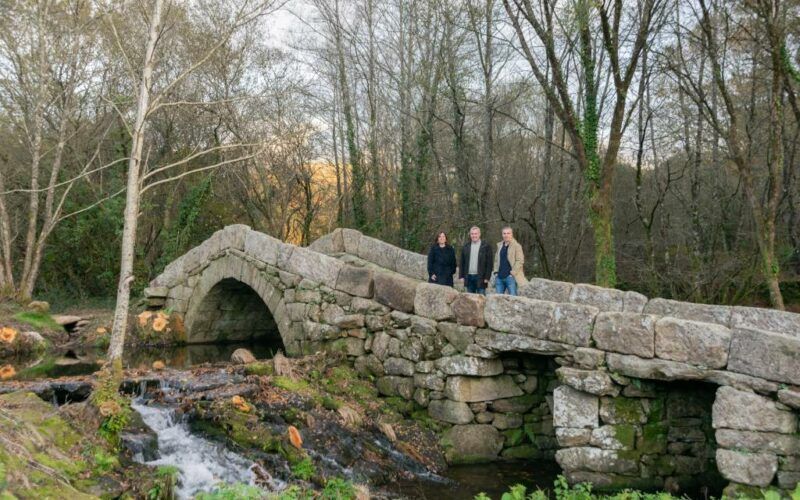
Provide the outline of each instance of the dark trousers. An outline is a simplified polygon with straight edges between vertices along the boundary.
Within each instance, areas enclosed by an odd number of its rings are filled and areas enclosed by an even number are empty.
[[[465,282],[465,286],[468,293],[476,293],[480,294],[485,295],[485,284],[479,275],[470,274],[466,276]]]

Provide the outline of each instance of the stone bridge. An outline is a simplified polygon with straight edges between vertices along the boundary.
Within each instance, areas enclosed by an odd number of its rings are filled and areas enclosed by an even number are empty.
[[[570,482],[591,481],[597,487],[663,488],[679,492],[702,485],[729,484],[739,491],[770,485],[792,490],[800,479],[800,315],[772,310],[687,303],[589,285],[534,279],[515,297],[495,295],[479,296],[425,283],[425,258],[349,229],[338,229],[306,248],[284,243],[241,224],[224,228],[167,267],[145,292],[152,307],[168,307],[185,316],[189,343],[259,338],[280,344],[290,356],[321,350],[344,350],[359,372],[374,379],[381,394],[415,401],[443,426],[442,441],[450,463],[519,459],[556,459]]]

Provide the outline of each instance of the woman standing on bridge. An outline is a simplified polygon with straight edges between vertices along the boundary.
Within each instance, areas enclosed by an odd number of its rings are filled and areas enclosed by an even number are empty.
[[[438,232],[435,242],[430,248],[428,254],[428,262],[427,266],[429,278],[428,282],[453,287],[453,277],[456,270],[456,258],[454,249],[448,242],[446,232]]]

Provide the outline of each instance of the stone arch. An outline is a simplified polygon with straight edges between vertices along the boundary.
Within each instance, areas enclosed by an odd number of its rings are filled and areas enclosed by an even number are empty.
[[[186,308],[185,319],[188,343],[229,342],[250,340],[274,342],[276,348],[292,351],[293,342],[289,334],[291,330],[281,290],[273,286],[261,270],[252,263],[237,257],[227,255],[214,261],[199,274]]]

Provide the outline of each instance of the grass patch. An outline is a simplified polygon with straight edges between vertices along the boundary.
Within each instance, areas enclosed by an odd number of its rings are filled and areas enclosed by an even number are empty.
[[[29,325],[38,330],[59,331],[63,331],[63,328],[57,323],[53,319],[48,313],[43,313],[32,311],[23,311],[14,314],[13,318],[18,321]]]
[[[310,457],[305,457],[299,462],[294,465],[291,469],[293,476],[299,479],[304,481],[308,481],[313,478],[316,473],[316,468],[313,463]]]

